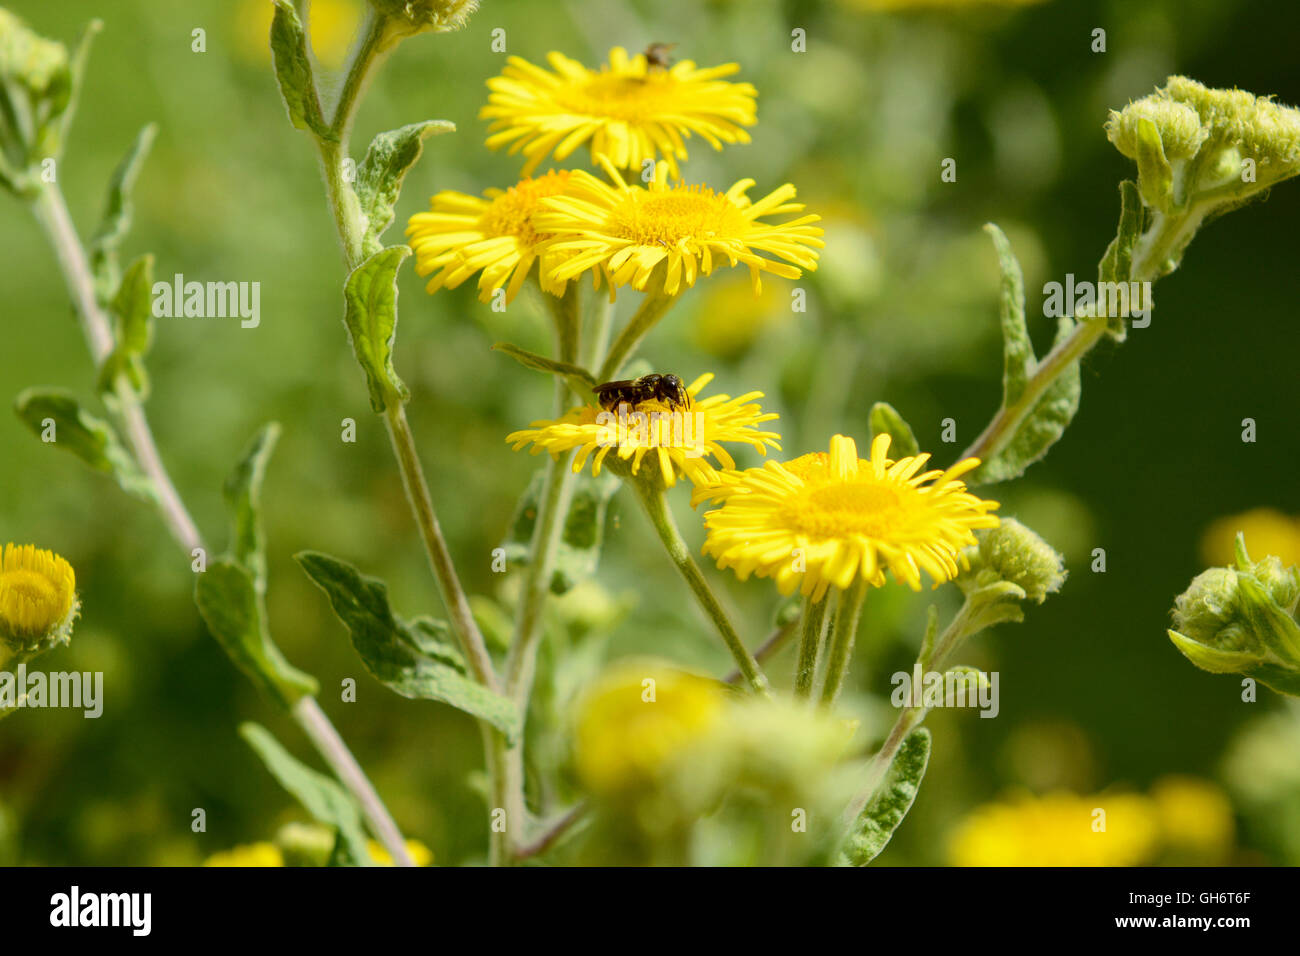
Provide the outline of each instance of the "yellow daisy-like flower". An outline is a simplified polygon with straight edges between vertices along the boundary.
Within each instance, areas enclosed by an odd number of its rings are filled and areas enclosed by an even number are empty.
[[[412,860],[417,867],[426,867],[432,865],[434,858],[432,851],[419,840],[405,840],[405,847]],[[367,844],[367,849],[371,858],[378,866],[393,866],[392,856],[382,844],[374,840],[370,840]]]
[[[609,162],[602,159],[613,185],[582,171],[573,171],[566,193],[543,200],[533,222],[538,230],[554,234],[542,247],[552,254],[551,282],[563,282],[590,268],[598,268],[608,276],[612,287],[628,284],[640,292],[648,287],[672,296],[721,264],[749,266],[754,292],[760,292],[762,271],[792,279],[816,268],[823,229],[813,225],[821,217],[810,214],[779,224],[760,222],[763,217],[803,211],[804,204],[792,202],[797,190],[788,182],[756,202],[745,196],[755,181],[744,178],[722,194],[702,185],[668,184],[666,163],[657,164],[654,180],[646,187],[627,184]]]
[[[567,171],[552,171],[536,179],[526,178],[506,190],[486,189],[483,198],[448,190],[431,197],[431,211],[412,215],[406,231],[416,258],[417,273],[423,276],[437,271],[425,288],[431,294],[444,287],[455,288],[479,271],[479,299],[487,303],[496,289],[505,287],[507,302],[513,300],[539,256],[539,242],[548,237],[538,232],[534,221],[541,200],[564,192],[571,174]],[[545,263],[538,273],[543,290],[556,295],[563,294],[567,280],[556,281]]]
[[[39,549],[32,545],[16,545],[9,543],[0,555],[0,637],[26,645],[50,638],[61,632],[66,633],[76,612],[75,574],[68,562],[51,551]]]
[[[625,48],[612,48],[608,65],[595,72],[555,51],[547,56],[554,73],[518,57],[510,57],[501,76],[488,80],[490,102],[480,111],[480,118],[493,120],[486,143],[492,150],[509,144],[511,154],[522,152],[527,161],[523,173],[528,176],[549,153],[560,162],[585,143],[590,146],[593,161],[603,157],[620,169],[638,168],[645,159],[665,159],[675,177],[678,173],[677,160],[688,159],[683,140],[697,134],[719,151],[724,143],[749,143],[750,137],[742,127],[756,124],[754,86],[723,80],[741,69],[734,63],[703,69],[685,59],[666,69],[649,64],[644,54],[629,57]]]
[[[723,506],[704,515],[707,532],[704,552],[716,558],[719,568],[733,568],[742,580],[751,575],[774,578],[782,594],[791,594],[798,585],[802,593],[820,601],[830,586],[846,590],[858,576],[877,588],[885,583],[885,570],[917,591],[921,586],[921,571],[927,572],[937,585],[956,576],[961,549],[976,543],[973,530],[998,526],[998,518],[988,513],[999,505],[968,494],[959,476],[978,466],[978,459],[967,459],[944,471],[921,471],[930,456],[923,454],[893,461],[887,458],[890,436],[882,434],[873,439],[870,459],[859,459],[853,439],[838,435],[831,439],[829,455],[806,455],[786,464],[772,462],[723,479],[696,497],[723,501]]]
[[[1149,798],[1135,794],[1081,796],[1061,791],[1040,797],[1017,793],[1006,801],[977,807],[962,823],[949,840],[949,855],[954,866],[1133,866],[1151,862],[1159,849],[1160,826],[1157,808]]]
[[[764,413],[754,400],[763,396],[757,390],[734,398],[721,394],[699,399],[700,392],[715,376],[706,372],[686,388],[692,403],[686,410],[675,410],[655,400],[640,403],[633,409],[611,412],[589,405],[573,409],[559,420],[532,422],[531,427],[506,436],[516,451],[532,444],[532,455],[548,450],[553,456],[577,448],[573,470],[578,473],[593,454],[592,472],[597,475],[611,449],[619,460],[630,461],[632,474],[637,472],[645,456],[652,454],[661,471],[665,485],[672,487],[680,473],[696,484],[715,484],[722,474],[704,458],[711,455],[724,469],[734,469],[736,464],[721,442],[745,443],[765,455],[768,446],[780,451],[779,434],[755,427],[779,417],[776,413]]]

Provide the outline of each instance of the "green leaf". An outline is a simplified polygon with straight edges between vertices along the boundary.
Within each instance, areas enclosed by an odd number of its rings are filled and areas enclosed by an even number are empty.
[[[292,125],[299,129],[309,129],[323,138],[337,143],[339,137],[332,132],[323,117],[308,53],[306,32],[291,0],[273,0],[275,7],[270,36],[271,51],[279,87]]]
[[[405,176],[421,156],[424,140],[431,135],[454,131],[456,126],[449,121],[429,120],[378,134],[371,143],[364,159],[357,170],[356,192],[363,212],[368,221],[365,240],[367,255],[380,249],[379,239],[393,221],[394,211]]]
[[[874,797],[864,810],[846,844],[844,854],[848,863],[857,866],[865,865],[875,858],[885,847],[911,807],[925,773],[931,749],[931,735],[927,728],[918,728],[911,733],[902,744]]]
[[[579,395],[586,399],[590,398],[592,390],[597,383],[595,377],[588,371],[580,366],[551,359],[528,351],[508,343],[495,343],[491,349],[506,354],[527,368],[563,377],[567,380],[571,388]]]
[[[354,800],[335,780],[310,768],[291,755],[266,728],[252,722],[244,722],[238,732],[257,754],[273,777],[320,823],[335,828],[339,835],[344,860],[352,865],[365,866],[374,865],[369,853],[360,809]]]
[[[1132,278],[1132,258],[1134,248],[1141,234],[1143,222],[1143,206],[1137,184],[1130,179],[1120,183],[1121,211],[1116,235],[1109,245],[1099,265],[1099,278],[1101,282],[1129,282]],[[1127,327],[1121,315],[1109,319],[1109,335],[1122,342],[1126,335]]]
[[[1159,131],[1152,119],[1140,117],[1136,128],[1137,164],[1139,173],[1138,182],[1142,197],[1149,206],[1160,211],[1168,211],[1173,201],[1172,190],[1173,170],[1164,153]]]
[[[267,565],[265,551],[265,541],[261,518],[260,494],[269,460],[280,435],[280,425],[270,422],[257,433],[224,485],[223,495],[232,517],[232,533],[230,549],[236,561],[250,573],[258,595],[266,592]]]
[[[1035,359],[1025,320],[1023,273],[1004,233],[992,222],[983,227],[992,239],[999,258],[1001,272],[1000,315],[1004,345],[1003,403],[1005,407],[1012,407],[1022,396],[1035,366]]]
[[[394,246],[382,250],[368,258],[349,275],[345,288],[345,321],[356,358],[365,373],[373,411],[382,413],[393,403],[409,401],[409,390],[397,375],[392,363],[392,350],[396,332],[397,314],[396,272],[411,251],[408,246]]]
[[[157,491],[151,480],[144,474],[111,425],[83,410],[78,400],[69,393],[59,390],[33,388],[21,392],[15,402],[16,413],[42,441],[51,433],[54,440],[50,443],[71,452],[92,468],[113,477],[121,488],[137,498],[153,503],[157,502]]]
[[[884,402],[878,402],[872,407],[869,418],[872,439],[883,433],[887,433],[891,436],[890,457],[895,459],[918,455],[919,447],[912,430],[908,424],[892,406]]]
[[[307,551],[295,556],[307,575],[325,593],[335,613],[349,630],[353,645],[368,672],[394,692],[409,698],[439,700],[492,724],[514,741],[522,730],[519,711],[511,701],[465,676],[462,669],[448,664],[445,656],[430,643],[440,640],[425,618],[408,624],[396,617],[390,606],[385,583],[363,575],[352,565],[322,553]]]
[[[68,135],[84,83],[85,72],[93,39],[103,29],[103,21],[93,18],[85,27],[69,59],[68,82],[66,94],[56,108],[52,108],[48,122],[58,121],[58,135],[60,149],[67,141]]]
[[[111,393],[118,374],[125,374],[136,394],[142,397],[148,393],[148,378],[142,361],[151,346],[153,317],[152,312],[153,255],[145,254],[136,259],[126,271],[110,307],[117,320],[116,347],[105,359],[101,366],[98,385],[101,393]]]
[[[1006,444],[975,471],[968,480],[972,486],[995,483],[1016,478],[1032,464],[1042,458],[1064,432],[1078,410],[1082,380],[1077,359],[1061,372],[1029,412],[1021,420]],[[1058,325],[1057,344],[1066,338],[1074,328],[1074,320],[1063,316]]]
[[[584,473],[572,477],[572,498],[563,533],[557,544],[549,590],[556,594],[564,594],[582,580],[592,576],[598,566],[609,502],[623,483],[614,475],[604,470],[599,477]],[[516,507],[507,537],[503,544],[507,561],[520,565],[527,565],[545,478],[545,469],[538,469]]]
[[[196,575],[195,602],[209,630],[235,664],[251,678],[262,690],[289,709],[301,697],[315,694],[319,686],[314,678],[290,665],[270,638],[263,600],[256,587],[252,574],[243,566],[228,558],[220,558],[209,564],[207,570]]]
[[[157,132],[157,125],[150,123],[141,129],[131,147],[115,170],[109,184],[104,215],[87,249],[94,277],[97,298],[102,303],[111,302],[122,280],[116,252],[129,230],[132,217],[131,192]]]

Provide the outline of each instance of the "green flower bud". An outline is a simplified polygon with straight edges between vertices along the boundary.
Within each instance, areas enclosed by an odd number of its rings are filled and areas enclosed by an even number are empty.
[[[386,20],[386,43],[390,44],[410,36],[425,32],[449,32],[462,28],[478,6],[478,0],[369,0],[378,15]]]
[[[1188,589],[1176,599],[1173,611],[1174,628],[1167,632],[1177,648],[1196,666],[1213,673],[1236,673],[1251,677],[1280,692],[1300,697],[1300,630],[1293,617],[1300,590],[1300,570],[1285,567],[1273,556],[1256,563],[1251,562],[1239,535],[1237,568],[1212,568],[1195,577]]]
[[[1041,604],[1049,594],[1058,592],[1066,577],[1063,557],[1031,529],[1014,519],[1004,517],[998,527],[979,534],[979,547],[965,552],[971,570],[958,578],[958,584],[969,593],[1003,583],[1013,585],[1022,591],[1025,599]]]
[[[277,831],[274,842],[282,853],[284,866],[295,867],[327,867],[335,848],[336,836],[332,829],[323,825],[293,822],[284,825]]]
[[[35,174],[32,169],[44,159],[57,156],[62,137],[62,119],[71,103],[74,87],[72,66],[68,51],[63,44],[43,38],[32,31],[17,17],[0,8],[0,183],[16,193],[30,193]]]
[[[1208,135],[1197,112],[1185,104],[1164,99],[1155,94],[1131,103],[1122,111],[1111,111],[1106,127],[1108,137],[1121,153],[1131,159],[1138,160],[1137,127],[1141,119],[1149,119],[1156,127],[1165,156],[1170,160],[1189,158],[1195,154]]]

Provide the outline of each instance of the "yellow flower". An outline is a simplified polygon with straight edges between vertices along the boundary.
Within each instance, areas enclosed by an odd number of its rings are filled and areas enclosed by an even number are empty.
[[[1226,794],[1215,784],[1195,777],[1172,775],[1160,778],[1151,788],[1150,796],[1154,800],[1164,840],[1170,848],[1191,853],[1199,862],[1219,863],[1233,843],[1234,821],[1232,806]]]
[[[488,189],[481,198],[454,191],[443,191],[431,198],[431,212],[413,214],[406,231],[416,258],[416,270],[421,276],[438,271],[425,288],[431,294],[444,287],[455,288],[476,272],[480,272],[479,298],[487,303],[496,289],[505,287],[507,302],[513,300],[539,256],[538,244],[545,237],[536,231],[534,219],[542,199],[561,193],[568,186],[569,171],[552,171],[537,179],[524,179],[508,189]],[[556,295],[563,294],[567,280],[555,281],[545,262],[538,272],[543,290]]]
[[[1057,791],[1039,798],[1025,793],[977,808],[961,823],[949,841],[949,858],[955,866],[1132,866],[1150,862],[1158,848],[1160,827],[1154,802],[1141,795],[1121,794],[1086,797]]]
[[[408,840],[404,842],[408,853],[417,867],[431,866],[434,858],[432,851],[420,841],[414,840]],[[377,864],[383,866],[393,866],[393,860],[391,855],[384,846],[377,841],[369,840],[367,846],[368,852],[372,860]]]
[[[38,549],[33,545],[16,545],[9,543],[0,555],[0,637],[27,646],[58,636],[66,637],[77,609],[75,589],[75,573],[66,560],[50,551]]]
[[[610,51],[609,64],[596,72],[554,51],[547,56],[554,73],[518,57],[510,57],[502,75],[488,80],[490,102],[480,111],[480,118],[493,120],[486,144],[493,149],[509,144],[511,154],[522,152],[527,159],[523,172],[528,176],[549,153],[559,163],[584,143],[589,145],[594,160],[604,157],[619,169],[639,168],[644,160],[663,157],[676,177],[678,160],[688,159],[683,140],[696,133],[719,151],[724,143],[748,143],[751,139],[742,127],[755,124],[755,87],[722,79],[741,69],[734,63],[699,70],[693,62],[685,59],[665,69],[649,65],[643,53],[629,58],[626,50],[617,46]]]
[[[506,439],[518,451],[531,443],[533,455],[547,450],[554,456],[576,448],[573,472],[579,472],[593,453],[592,473],[598,475],[608,453],[615,449],[617,458],[631,463],[631,473],[637,473],[644,458],[653,452],[652,461],[659,465],[665,485],[672,487],[680,473],[696,484],[711,484],[721,480],[721,473],[704,458],[710,454],[724,469],[734,469],[736,464],[721,442],[744,443],[766,455],[767,446],[779,450],[779,434],[755,427],[780,416],[764,412],[753,400],[763,396],[755,390],[734,398],[721,394],[702,399],[697,396],[715,376],[706,372],[686,388],[691,398],[690,408],[674,410],[654,399],[637,404],[636,408],[611,412],[589,405],[574,408],[557,421],[534,421],[529,428],[511,433]]]
[[[917,591],[921,586],[921,571],[927,572],[937,585],[957,575],[960,550],[975,543],[974,529],[997,527],[998,518],[988,513],[999,505],[967,493],[959,476],[978,466],[978,459],[967,459],[944,471],[921,471],[930,456],[925,454],[893,461],[887,458],[890,437],[882,433],[873,440],[870,459],[859,459],[853,439],[838,435],[831,439],[829,454],[806,455],[785,464],[773,462],[722,478],[715,486],[697,491],[696,500],[722,500],[723,506],[704,515],[707,532],[704,552],[716,558],[719,568],[733,568],[742,580],[751,575],[774,578],[782,594],[791,594],[798,585],[802,593],[820,601],[830,586],[846,590],[858,576],[877,588],[885,583],[885,571]]]
[[[724,710],[725,692],[717,682],[690,675],[658,661],[626,661],[607,672],[585,693],[578,707],[574,757],[577,774],[589,791],[602,796],[635,795],[661,781],[673,761],[715,728]]]
[[[363,4],[358,0],[312,0],[305,26],[309,34],[312,51],[323,66],[333,69],[341,67],[344,63],[363,15]],[[235,9],[238,49],[248,60],[265,63],[270,61],[269,35],[274,9],[270,0],[241,0]]]
[[[274,843],[260,842],[253,844],[237,846],[225,851],[218,852],[209,857],[202,865],[206,867],[283,867],[284,863],[282,852]]]
[[[612,186],[583,171],[573,171],[566,193],[543,200],[533,222],[540,231],[556,234],[542,248],[559,255],[552,266],[551,281],[562,282],[590,268],[602,269],[614,287],[624,285],[675,295],[721,264],[748,266],[755,293],[761,291],[760,274],[764,271],[787,278],[799,278],[802,269],[816,270],[822,228],[811,225],[821,218],[811,214],[779,224],[759,222],[762,217],[803,211],[803,204],[792,202],[797,190],[788,182],[755,203],[745,195],[755,181],[743,179],[722,194],[702,185],[668,184],[666,164],[660,163],[648,188],[627,184],[610,163],[602,158]]]
[[[1258,556],[1268,555],[1277,556],[1286,567],[1300,564],[1300,520],[1275,509],[1261,507],[1221,518],[1211,523],[1201,538],[1201,552],[1205,563],[1210,566],[1232,566],[1235,561],[1235,539],[1239,532],[1244,533],[1251,552]]]

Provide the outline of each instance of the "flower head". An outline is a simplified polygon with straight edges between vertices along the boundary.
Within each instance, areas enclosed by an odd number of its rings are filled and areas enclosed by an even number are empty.
[[[552,171],[537,179],[526,178],[506,190],[488,189],[481,198],[450,190],[438,193],[431,200],[431,211],[412,215],[407,230],[416,259],[417,272],[422,276],[437,272],[426,287],[431,294],[444,287],[456,288],[476,272],[481,273],[478,284],[481,301],[488,302],[496,289],[506,287],[507,302],[513,300],[539,256],[538,244],[545,237],[537,231],[534,220],[542,200],[565,191],[570,175],[567,171]],[[567,280],[555,281],[545,263],[538,273],[543,290],[558,295],[563,293]]]
[[[66,560],[50,551],[38,549],[33,545],[18,546],[10,543],[0,555],[0,638],[25,650],[67,639],[78,607],[75,590],[75,573]]]
[[[655,399],[611,412],[587,405],[573,409],[559,420],[533,422],[531,427],[506,436],[516,451],[531,443],[533,455],[545,450],[554,455],[578,448],[572,469],[579,472],[593,453],[592,472],[598,474],[610,450],[616,451],[616,458],[630,463],[630,471],[635,474],[646,456],[652,454],[667,487],[674,485],[679,473],[698,485],[720,482],[722,473],[704,459],[710,455],[725,469],[735,469],[735,462],[721,443],[745,443],[765,455],[768,446],[779,450],[779,434],[756,427],[779,416],[774,413],[764,413],[754,400],[763,396],[761,392],[750,392],[734,398],[724,395],[698,396],[714,376],[708,372],[686,387],[692,403],[685,409],[672,409]]]
[[[723,501],[722,507],[705,513],[707,535],[704,550],[723,568],[732,567],[743,580],[751,574],[774,578],[782,594],[791,594],[798,585],[802,593],[819,600],[831,585],[846,590],[858,576],[874,586],[883,586],[887,569],[900,581],[919,591],[923,570],[938,584],[957,576],[961,549],[975,544],[974,529],[996,527],[999,519],[988,513],[998,505],[967,493],[959,476],[978,466],[978,459],[967,459],[946,470],[921,472],[930,455],[887,459],[890,437],[882,433],[873,440],[870,459],[859,459],[853,439],[837,435],[831,439],[829,455],[805,455],[787,464],[771,462],[724,479],[698,496]]]
[[[555,51],[547,56],[553,72],[512,55],[501,75],[489,80],[489,103],[480,111],[480,118],[493,120],[487,145],[494,149],[509,144],[511,153],[522,152],[526,159],[524,174],[530,174],[549,153],[560,162],[585,143],[590,146],[593,160],[603,157],[619,169],[638,168],[644,160],[663,157],[676,177],[678,160],[688,159],[683,139],[698,135],[719,151],[723,144],[746,143],[751,139],[742,127],[756,123],[754,86],[723,79],[741,69],[734,63],[702,69],[685,59],[666,69],[649,64],[644,53],[629,57],[625,48],[612,48],[608,65],[595,72]]]
[[[797,279],[803,269],[816,270],[822,228],[812,225],[821,218],[812,214],[775,224],[760,221],[763,217],[803,211],[804,205],[793,201],[796,187],[787,183],[756,202],[745,196],[755,181],[741,179],[723,194],[701,185],[668,184],[668,165],[660,163],[648,187],[626,183],[607,160],[602,159],[613,185],[582,171],[573,171],[566,193],[543,200],[534,221],[537,229],[554,235],[542,248],[561,257],[554,260],[550,281],[563,282],[590,268],[598,268],[607,274],[612,287],[630,285],[639,292],[648,288],[673,296],[722,263],[748,266],[755,291],[761,290],[761,272]]]

